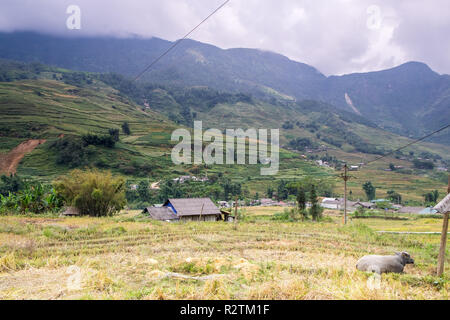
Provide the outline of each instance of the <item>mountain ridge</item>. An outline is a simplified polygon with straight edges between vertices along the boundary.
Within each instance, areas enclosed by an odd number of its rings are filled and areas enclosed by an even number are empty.
[[[337,108],[361,114],[381,127],[392,132],[412,137],[418,137],[435,129],[441,124],[450,106],[450,76],[439,74],[422,62],[413,61],[385,70],[334,76],[326,76],[314,67],[271,51],[256,49],[238,48],[222,49],[216,46],[187,38],[143,76],[142,81],[186,87],[193,86],[206,86],[223,91],[248,93],[259,97],[276,96],[277,99],[316,100],[331,104]],[[0,58],[10,59],[28,62],[35,61],[70,69],[94,72],[113,72],[129,76],[135,76],[170,46],[173,42],[158,38],[71,37],[67,38],[27,32],[0,33]],[[439,142],[450,143],[450,133],[443,133],[436,138]]]

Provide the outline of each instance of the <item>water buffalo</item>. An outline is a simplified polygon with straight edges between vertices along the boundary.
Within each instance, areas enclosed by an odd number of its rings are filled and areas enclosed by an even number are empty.
[[[379,274],[384,273],[392,272],[397,273],[402,273],[404,268],[406,264],[414,264],[414,259],[406,252],[398,252],[394,255],[388,256],[374,255],[370,255],[362,257],[356,264],[356,268],[361,271],[375,272]]]

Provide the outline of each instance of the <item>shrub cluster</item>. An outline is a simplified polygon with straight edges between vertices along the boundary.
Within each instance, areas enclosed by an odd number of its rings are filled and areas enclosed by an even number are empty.
[[[85,171],[77,170],[72,171],[67,175],[55,182],[55,188],[62,197],[67,205],[72,206],[78,209],[81,215],[87,215],[99,217],[102,216],[110,216],[123,209],[126,203],[125,192],[125,180],[121,177],[115,177],[109,172],[102,172],[94,169]]]

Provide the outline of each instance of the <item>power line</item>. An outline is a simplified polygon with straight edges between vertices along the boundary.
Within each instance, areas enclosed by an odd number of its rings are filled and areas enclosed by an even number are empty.
[[[370,161],[364,164],[366,165],[379,160],[395,153],[396,152],[406,148],[411,145],[419,142],[423,140],[450,127],[450,124],[447,125],[423,137],[413,141],[412,142],[405,145],[382,156]]]
[[[199,27],[211,17],[221,9],[229,2],[232,0],[227,0],[216,9],[197,25],[189,32],[183,37],[174,43],[164,52],[149,65],[140,73],[135,77],[134,81],[136,81],[144,74],[154,65],[162,58],[166,55],[191,34]]]

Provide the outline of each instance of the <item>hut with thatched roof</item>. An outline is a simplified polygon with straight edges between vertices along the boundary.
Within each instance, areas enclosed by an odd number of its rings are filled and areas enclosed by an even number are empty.
[[[169,199],[164,203],[163,208],[170,208],[175,215],[182,221],[214,221],[221,220],[221,213],[220,211],[210,198],[187,198],[183,199]]]
[[[75,207],[71,206],[67,207],[66,207],[64,211],[60,214],[63,216],[79,216],[80,214],[79,210]]]
[[[167,207],[148,207],[144,209],[143,213],[147,214],[153,219],[163,221],[167,221],[169,222],[179,220],[179,217],[173,212],[171,208]]]

